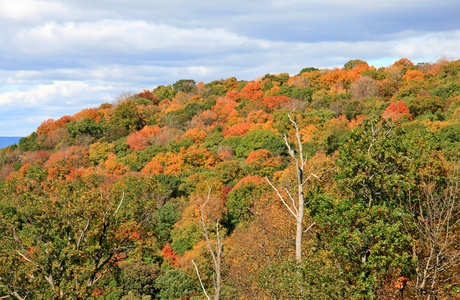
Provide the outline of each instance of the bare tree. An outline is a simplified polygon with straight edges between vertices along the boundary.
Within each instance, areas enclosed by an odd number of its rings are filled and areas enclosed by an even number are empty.
[[[112,102],[112,103],[115,108],[117,106],[124,101],[129,99],[133,97],[135,95],[134,93],[130,91],[127,91],[120,94],[116,97],[115,98]]]
[[[285,188],[288,200],[280,192],[270,181],[267,177],[265,179],[276,192],[283,203],[296,220],[296,237],[295,241],[296,253],[296,261],[300,264],[302,261],[302,240],[303,234],[309,231],[315,224],[315,222],[311,223],[304,231],[303,227],[304,213],[305,209],[304,188],[305,184],[313,177],[320,179],[317,175],[313,174],[305,176],[304,172],[306,168],[307,159],[307,155],[304,153],[297,123],[291,118],[292,111],[287,116],[295,128],[296,143],[298,150],[297,155],[290,145],[285,134],[284,136],[284,140],[290,155],[295,163],[297,179],[297,194],[296,199],[290,194],[289,190]]]
[[[440,184],[432,182],[423,185],[423,189],[416,204],[410,207],[416,231],[417,241],[413,246],[412,255],[417,261],[416,268],[416,280],[414,284],[415,289],[418,299],[437,299],[447,284],[453,287],[460,286],[460,247],[459,249],[460,211],[458,178],[457,176],[449,182],[446,188],[440,188]]]
[[[219,229],[219,219],[216,220],[216,248],[214,249],[211,244],[208,231],[205,223],[204,214],[204,208],[208,203],[210,199],[211,193],[212,188],[208,185],[208,193],[207,198],[205,202],[201,207],[200,212],[201,216],[200,223],[202,227],[207,246],[210,253],[213,261],[214,281],[214,295],[213,299],[218,300],[220,297],[221,288],[222,284],[221,267],[221,263],[223,248],[223,243],[220,236]],[[200,284],[205,295],[208,300],[211,299],[207,293],[200,276],[199,271],[194,261],[192,260],[194,266],[197,273]]]
[[[350,89],[353,95],[355,100],[361,101],[365,99],[371,98],[375,96],[377,91],[377,81],[372,78],[368,76],[363,76],[361,77],[351,84]]]

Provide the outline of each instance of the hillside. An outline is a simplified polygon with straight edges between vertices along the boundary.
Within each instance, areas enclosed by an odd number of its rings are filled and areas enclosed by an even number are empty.
[[[458,182],[460,135],[460,60],[413,64],[410,60],[400,59],[390,66],[377,69],[360,60],[352,60],[339,69],[304,68],[299,74],[268,74],[254,81],[242,81],[232,77],[206,83],[185,79],[81,111],[77,114],[43,122],[31,135],[0,151],[0,298],[7,295],[17,299],[94,299],[205,299],[207,294],[224,299],[358,299],[406,297],[423,299],[428,295],[447,298],[460,295],[460,212]]]

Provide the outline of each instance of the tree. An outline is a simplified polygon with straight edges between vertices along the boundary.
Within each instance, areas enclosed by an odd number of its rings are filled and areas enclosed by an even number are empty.
[[[306,169],[307,157],[304,153],[300,135],[298,125],[291,117],[292,112],[287,115],[289,119],[295,128],[295,134],[298,153],[296,154],[289,143],[286,135],[284,135],[284,139],[286,146],[293,161],[295,162],[297,178],[297,194],[295,200],[286,188],[289,202],[285,198],[271,182],[266,176],[265,180],[270,184],[286,207],[296,220],[296,236],[295,240],[296,260],[299,265],[302,261],[302,238],[304,233],[309,231],[316,223],[312,223],[304,230],[303,226],[305,209],[304,188],[305,185],[312,177],[320,179],[316,174],[312,174],[305,176],[304,172]],[[292,201],[292,205],[287,203]]]
[[[416,193],[417,184],[422,176],[437,176],[439,163],[436,158],[430,158],[431,148],[427,137],[418,139],[404,135],[403,129],[394,123],[371,119],[366,121],[351,133],[347,142],[340,148],[337,163],[339,170],[336,176],[338,186],[335,192],[318,193],[312,203],[312,215],[318,225],[322,240],[327,240],[339,263],[345,279],[349,282],[350,295],[366,299],[376,297],[379,289],[384,287],[387,280],[393,276],[401,276],[410,277],[413,261],[408,250],[413,242],[411,232],[406,230],[408,213],[401,203],[410,203],[412,195]]]
[[[436,181],[422,182],[421,190],[415,202],[408,207],[411,214],[411,220],[415,227],[415,234],[417,241],[413,246],[411,254],[416,261],[416,278],[414,281],[414,288],[417,295],[418,299],[436,299],[438,296],[450,294],[451,290],[460,286],[460,279],[458,275],[460,271],[460,249],[458,249],[458,243],[460,231],[460,218],[459,179],[456,173],[444,184],[442,180]]]
[[[0,280],[0,296],[8,295],[20,299],[32,298],[49,299],[62,299],[66,298],[85,299],[95,291],[102,288],[102,279],[117,273],[119,264],[149,236],[149,223],[148,216],[153,206],[134,195],[137,193],[125,193],[118,184],[107,190],[100,181],[110,182],[109,178],[99,178],[93,174],[86,175],[76,172],[63,184],[51,178],[40,183],[27,177],[25,169],[12,175],[2,186],[2,194],[7,195],[0,199]]]
[[[366,64],[367,66],[367,62],[364,61],[360,59],[355,59],[353,60],[349,60],[346,64],[345,62],[344,69],[347,70],[351,70],[360,64]]]
[[[195,88],[196,84],[196,82],[192,79],[181,79],[183,80],[179,80],[175,83],[172,86],[174,90],[180,92],[189,93]]]
[[[201,218],[199,221],[201,225],[208,249],[212,258],[212,266],[214,273],[214,294],[213,299],[218,300],[220,297],[222,285],[222,262],[223,242],[222,242],[219,230],[219,219],[216,220],[216,248],[214,249],[211,244],[210,237],[205,223],[204,214],[204,208],[208,203],[210,199],[212,187],[208,186],[208,194],[205,203],[201,206],[200,210],[200,214]],[[202,282],[198,268],[193,260],[192,261],[196,271],[203,291],[208,300],[211,299],[207,293],[205,288]]]
[[[371,98],[375,96],[377,91],[377,85],[376,81],[372,78],[368,76],[362,76],[352,83],[350,87],[352,93],[354,97],[357,101],[362,101],[365,99]]]

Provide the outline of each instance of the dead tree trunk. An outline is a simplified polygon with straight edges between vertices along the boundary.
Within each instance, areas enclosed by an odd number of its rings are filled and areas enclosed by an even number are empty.
[[[211,187],[208,186],[208,193],[207,198],[205,202],[201,207],[200,212],[201,216],[200,223],[202,227],[207,246],[210,253],[213,261],[214,281],[214,294],[213,299],[218,300],[220,297],[222,282],[221,267],[221,263],[223,248],[223,244],[220,236],[219,229],[219,219],[216,220],[216,248],[214,249],[211,244],[208,231],[205,223],[204,216],[204,208],[208,203],[210,199],[211,191]],[[200,276],[199,271],[193,259],[192,262],[196,270],[200,284],[207,299],[212,300],[207,293]]]
[[[314,177],[320,179],[317,175],[311,174],[305,178],[304,173],[307,161],[307,155],[303,153],[303,149],[298,126],[291,116],[292,112],[287,115],[289,119],[295,128],[296,142],[298,151],[297,155],[290,145],[286,135],[284,135],[284,140],[289,153],[289,154],[295,163],[297,182],[297,200],[291,195],[287,189],[285,190],[287,194],[288,202],[285,198],[279,191],[270,181],[266,176],[267,181],[276,192],[283,203],[296,220],[296,237],[295,242],[296,256],[296,260],[299,265],[302,261],[302,242],[303,234],[310,230],[315,224],[314,222],[308,226],[306,230],[303,230],[303,225],[305,205],[304,192],[304,186],[311,177]],[[290,199],[291,204],[288,203]]]

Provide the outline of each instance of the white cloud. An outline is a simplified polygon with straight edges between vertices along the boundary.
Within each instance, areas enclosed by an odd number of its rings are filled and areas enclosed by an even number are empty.
[[[45,1],[23,0],[2,0],[0,3],[0,17],[16,21],[27,23],[42,20],[48,18],[63,17],[71,13],[62,3],[56,2]]]
[[[268,73],[296,73],[306,66],[323,67],[342,66],[347,60],[358,58],[373,62],[382,63],[405,57],[415,61],[443,56],[460,58],[460,20],[456,14],[457,0],[390,0],[377,3],[361,0],[315,0],[311,1],[291,0],[273,0],[262,3],[255,0],[189,1],[113,0],[109,2],[100,0],[0,0],[0,26],[2,30],[0,37],[0,69],[0,119],[12,118],[25,109],[31,109],[39,116],[58,116],[74,113],[83,108],[110,101],[123,91],[137,92],[163,84],[171,84],[180,79],[193,79],[206,82],[232,76],[248,81]],[[0,137],[6,128],[0,125]]]

